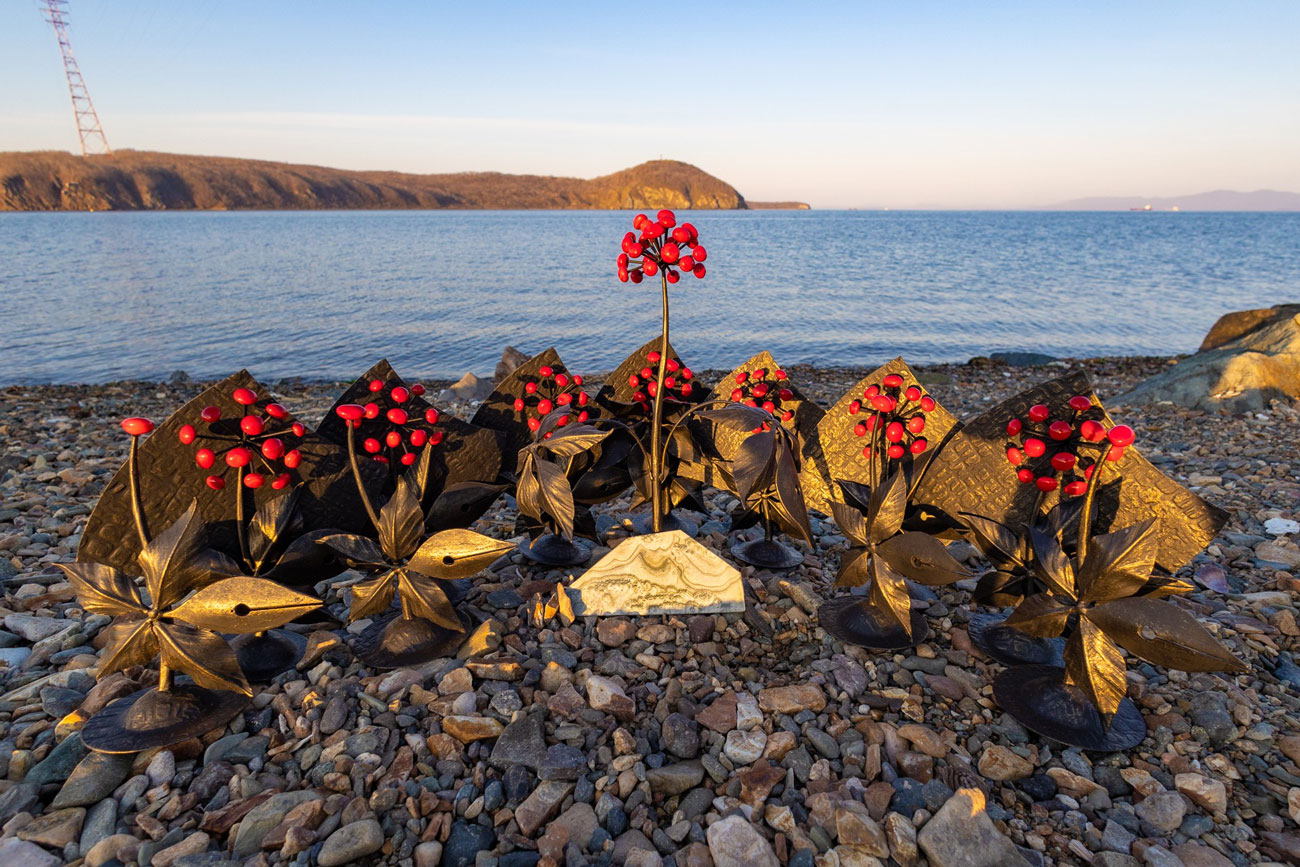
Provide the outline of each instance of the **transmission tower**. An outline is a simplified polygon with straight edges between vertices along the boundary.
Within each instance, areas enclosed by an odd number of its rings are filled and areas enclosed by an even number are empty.
[[[68,22],[67,0],[40,0],[47,21],[54,27],[59,45],[67,79],[83,156],[94,154],[112,154],[108,144],[97,114],[72,50],[67,30]]]

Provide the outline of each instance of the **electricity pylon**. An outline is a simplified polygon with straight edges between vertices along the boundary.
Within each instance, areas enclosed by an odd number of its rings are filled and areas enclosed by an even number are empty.
[[[54,28],[58,41],[67,79],[83,156],[94,154],[112,154],[97,114],[74,55],[67,32],[68,18],[67,0],[42,0],[42,8],[46,15],[46,19]]]

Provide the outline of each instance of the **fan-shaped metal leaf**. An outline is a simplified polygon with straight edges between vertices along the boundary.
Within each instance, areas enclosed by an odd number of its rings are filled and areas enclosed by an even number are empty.
[[[845,502],[865,515],[870,512],[872,497],[872,488],[865,484],[848,480],[836,479],[834,483],[844,495]]]
[[[111,673],[138,665],[147,665],[159,654],[159,645],[152,622],[142,617],[118,619],[103,630],[108,636],[95,676],[101,678]]]
[[[913,531],[899,534],[880,543],[877,550],[879,554],[897,571],[911,579],[932,586],[942,586],[971,577],[970,571],[952,556],[941,542],[926,533]]]
[[[436,533],[424,542],[408,563],[410,569],[423,575],[446,579],[456,579],[469,577],[480,572],[501,556],[515,548],[511,543],[495,539],[467,529],[450,529]]]
[[[138,559],[145,577],[152,604],[156,610],[165,610],[201,582],[204,577],[202,570],[196,567],[196,557],[202,548],[204,526],[198,515],[197,501],[193,501],[180,518],[145,546]]]
[[[420,617],[457,632],[464,632],[464,627],[446,595],[436,581],[413,571],[403,570],[399,572],[398,591],[401,595],[403,602],[413,616]]]
[[[301,525],[298,504],[301,489],[296,487],[284,495],[272,498],[256,511],[248,526],[248,544],[251,561],[250,566],[254,574],[261,574],[274,547],[292,532],[295,525]]]
[[[370,538],[353,534],[338,533],[325,535],[317,542],[327,546],[334,551],[350,565],[361,568],[372,570],[385,567],[387,563],[384,553],[376,542]]]
[[[1167,667],[1187,671],[1246,671],[1248,667],[1237,659],[1194,618],[1172,603],[1149,597],[1131,597],[1103,603],[1087,611],[1085,617],[1127,650],[1150,662]]]
[[[773,459],[777,443],[774,431],[752,433],[742,442],[728,470],[734,486],[733,492],[742,503],[747,503],[752,493],[766,488],[773,482],[772,475],[774,471]]]
[[[873,492],[870,512],[868,518],[871,538],[874,543],[878,543],[898,533],[904,520],[908,494],[907,476],[901,470],[896,472]]]
[[[961,513],[959,517],[964,524],[971,529],[982,552],[991,559],[1001,564],[1022,566],[1026,565],[1022,541],[1010,528],[998,521],[982,516],[970,513]]]
[[[836,501],[831,501],[830,506],[836,524],[848,539],[857,546],[864,547],[869,544],[869,534],[865,518],[860,510],[847,504]]]
[[[392,602],[397,588],[396,572],[389,571],[375,578],[352,585],[349,609],[349,621],[354,621],[378,615],[386,611]]]
[[[321,603],[314,597],[290,589],[270,580],[245,576],[238,576],[215,582],[191,595],[169,612],[169,616],[200,628],[227,633],[259,632],[278,627],[319,607]]]
[[[467,527],[486,513],[501,493],[506,490],[506,485],[469,481],[447,486],[438,496],[428,510],[425,522],[426,529],[435,531],[443,529]]]
[[[1061,602],[1055,597],[1045,593],[1040,593],[1025,597],[1007,619],[1005,625],[1014,627],[1022,632],[1037,637],[1049,638],[1060,636],[1064,631],[1073,608]]]
[[[1074,569],[1056,537],[1035,528],[1030,528],[1030,536],[1036,558],[1035,567],[1040,577],[1059,595],[1073,601],[1078,600]]]
[[[895,571],[881,558],[872,556],[870,565],[871,579],[870,597],[874,605],[880,610],[887,613],[907,635],[911,638],[911,600],[904,576]]]
[[[1117,711],[1126,693],[1125,665],[1119,648],[1098,628],[1086,618],[1080,618],[1079,627],[1066,643],[1065,657],[1067,681],[1081,688],[1100,713],[1107,718]]]
[[[86,611],[115,617],[138,615],[145,609],[138,588],[130,578],[112,567],[96,563],[83,562],[68,564],[60,563],[56,564],[67,576],[82,606]]]
[[[1085,602],[1103,602],[1130,596],[1138,592],[1150,577],[1159,548],[1158,519],[1152,518],[1139,524],[1094,537],[1090,541],[1078,577],[1078,590],[1080,599]]]
[[[399,561],[411,555],[419,545],[424,529],[424,517],[418,494],[408,476],[399,478],[395,492],[380,510],[378,532],[381,548],[390,561]]]
[[[538,460],[535,465],[545,512],[551,519],[557,531],[567,538],[572,538],[575,506],[571,487],[563,468],[544,460]]]
[[[250,696],[252,692],[233,650],[219,634],[182,623],[165,624],[160,622],[156,630],[160,647],[162,662],[173,669],[190,675],[197,685],[211,689],[234,691]]]
[[[538,460],[532,449],[524,449],[519,452],[518,461],[518,479],[515,492],[516,503],[521,512],[539,522],[544,521],[544,503],[537,468]]]

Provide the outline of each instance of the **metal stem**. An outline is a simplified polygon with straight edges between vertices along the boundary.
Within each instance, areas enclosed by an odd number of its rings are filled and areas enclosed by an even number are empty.
[[[1080,565],[1085,560],[1096,491],[1099,487],[1107,459],[1112,447],[1108,442],[1102,450],[1101,454],[1096,463],[1086,491],[1078,530],[1077,559]]]
[[[662,266],[660,271],[661,281],[662,331],[652,418],[651,471],[652,485],[652,530],[655,534],[661,531],[663,512],[663,460],[660,453],[662,410],[664,391],[664,383],[669,343],[669,306],[667,272]]]
[[[245,468],[241,466],[237,470],[235,498],[236,498],[236,531],[242,563],[249,568],[253,568],[250,557],[244,516],[245,510],[244,501],[245,497],[244,486]]]
[[[354,430],[350,421],[345,420],[347,428],[347,441],[350,464],[359,496],[367,513],[376,531],[379,527],[379,519],[367,493],[363,482],[355,449],[355,443]]]
[[[133,436],[131,442],[129,454],[129,477],[131,506],[136,530],[142,550],[150,541],[145,521],[141,497],[138,461],[138,445],[139,437]]]
[[[171,691],[173,684],[173,673],[170,666],[165,662],[160,662],[159,675],[159,691],[165,693]]]

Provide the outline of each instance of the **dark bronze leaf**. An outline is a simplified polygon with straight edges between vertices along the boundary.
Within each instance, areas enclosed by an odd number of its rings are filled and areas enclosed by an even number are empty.
[[[742,503],[748,503],[751,495],[756,491],[765,489],[772,483],[773,461],[777,439],[772,431],[752,433],[743,441],[730,465],[729,471],[734,487],[733,492]]]
[[[465,529],[449,529],[436,533],[423,543],[409,561],[408,566],[412,570],[426,576],[447,579],[466,578],[476,574],[489,566],[502,555],[515,549],[511,543],[499,540]]]
[[[881,558],[872,556],[870,567],[872,577],[870,596],[876,608],[890,615],[909,637],[911,636],[911,600],[904,577],[893,569]]]
[[[770,413],[758,407],[753,407],[740,403],[731,403],[714,409],[702,410],[696,413],[696,417],[704,419],[742,433],[750,432],[766,423],[775,425],[776,421]]]
[[[314,597],[290,589],[268,579],[244,576],[237,576],[218,581],[199,590],[168,612],[168,616],[200,628],[227,633],[259,632],[279,627],[290,621],[319,607],[321,603]]]
[[[130,578],[117,570],[101,564],[84,562],[68,564],[61,563],[55,564],[66,574],[83,609],[89,612],[115,617],[139,615],[145,608],[138,589]]]
[[[544,521],[545,509],[537,467],[539,462],[531,448],[519,451],[518,479],[515,492],[516,504],[523,514],[539,522]]]
[[[252,692],[233,650],[219,634],[178,622],[168,623],[159,621],[156,631],[158,637],[162,662],[176,671],[189,674],[199,686],[211,689],[234,691],[251,697]]]
[[[159,654],[159,645],[152,622],[142,617],[117,619],[102,631],[108,636],[96,673],[97,678],[102,678],[111,673],[138,665],[147,665]]]
[[[483,482],[468,481],[447,486],[438,496],[428,511],[425,522],[426,529],[433,531],[444,529],[467,527],[485,514],[507,486],[502,484],[491,484]]]
[[[404,475],[399,481],[393,494],[380,511],[378,533],[382,550],[390,561],[399,561],[411,555],[419,545],[424,532],[424,518],[418,495],[410,479]]]
[[[865,515],[870,512],[872,495],[872,490],[867,484],[835,478],[834,483],[844,495],[845,502]]]
[[[1031,579],[1023,570],[1009,571],[999,571],[995,570],[986,573],[980,577],[972,597],[977,604],[988,605],[1001,608],[1016,605],[1023,599],[1030,588]]]
[[[1078,599],[1076,587],[1074,569],[1055,536],[1045,533],[1036,528],[1030,528],[1030,535],[1036,557],[1035,565],[1037,573],[1058,595],[1073,601]]]
[[[841,502],[831,501],[830,506],[834,520],[839,528],[850,541],[860,547],[865,547],[870,543],[867,525],[863,513],[857,508]]]
[[[867,584],[871,577],[869,567],[871,556],[866,550],[851,550],[844,553],[841,557],[841,563],[833,586],[850,588],[863,586]],[[836,502],[832,501],[832,507]]]
[[[1127,650],[1152,663],[1185,671],[1245,671],[1249,668],[1236,658],[1193,617],[1170,602],[1150,597],[1132,597],[1119,599],[1098,605],[1086,612],[1085,617]]]
[[[1154,574],[1142,587],[1136,595],[1147,597],[1157,598],[1189,593],[1195,589],[1193,585],[1175,577],[1158,574]]]
[[[350,565],[358,568],[371,570],[384,568],[387,564],[384,554],[377,543],[370,538],[353,534],[337,533],[322,536],[318,542],[332,549]]]
[[[908,494],[907,475],[899,469],[873,492],[870,513],[868,517],[871,539],[874,543],[878,543],[898,533],[904,520]]]
[[[268,500],[254,515],[248,527],[248,542],[251,572],[261,574],[273,550],[292,529],[295,524],[301,524],[297,507],[301,489],[296,487],[285,494]]]
[[[583,424],[557,428],[549,438],[538,440],[537,446],[560,458],[572,458],[590,451],[600,445],[611,432],[600,430],[591,425]]]
[[[1002,565],[1026,566],[1021,540],[1010,528],[998,521],[982,516],[970,513],[960,513],[960,519],[974,534],[976,542],[985,556]]]
[[[1073,608],[1050,594],[1039,593],[1025,597],[1007,619],[1005,625],[1014,627],[1027,634],[1042,638],[1062,636]]]
[[[564,470],[560,467],[547,461],[538,460],[536,466],[545,513],[551,518],[557,531],[567,538],[572,538],[575,506],[570,485]]]
[[[1065,656],[1067,682],[1079,687],[1104,717],[1110,717],[1117,711],[1126,694],[1125,664],[1119,648],[1098,628],[1086,618],[1080,618],[1079,627],[1066,643]]]
[[[139,559],[153,607],[157,610],[164,610],[185,595],[203,576],[195,567],[195,560],[202,547],[204,525],[198,517],[197,501],[194,501],[178,520],[151,541],[142,551]]]
[[[312,584],[338,574],[345,568],[332,547],[318,542],[329,536],[337,534],[335,530],[317,530],[299,536],[292,541],[270,569],[263,576],[282,583],[294,585]]]
[[[911,579],[930,586],[942,586],[971,577],[970,571],[953,557],[942,543],[930,535],[916,531],[903,533],[880,542],[877,551],[897,571]]]
[[[373,579],[357,583],[351,587],[351,598],[349,608],[349,622],[379,615],[388,609],[392,602],[397,588],[396,571],[389,571]]]
[[[795,465],[794,455],[783,443],[778,446],[775,462],[775,486],[776,500],[774,513],[788,534],[802,538],[810,546],[814,544],[806,506],[801,488],[800,477]]]
[[[1091,538],[1078,578],[1078,593],[1083,602],[1103,602],[1130,596],[1138,592],[1151,576],[1159,548],[1158,519],[1152,518],[1142,523]]]
[[[398,573],[398,591],[411,615],[425,619],[457,632],[464,632],[464,627],[443,590],[435,581],[415,572],[403,570]]]

